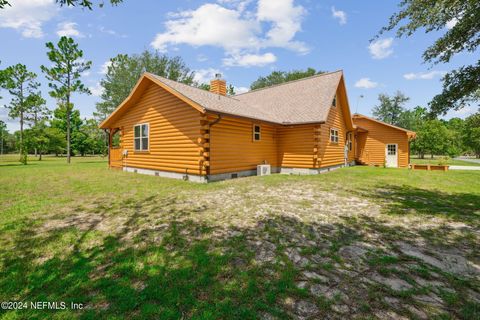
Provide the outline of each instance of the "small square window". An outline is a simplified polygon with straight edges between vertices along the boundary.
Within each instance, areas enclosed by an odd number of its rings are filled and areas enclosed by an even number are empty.
[[[339,141],[339,134],[337,129],[330,129],[330,141],[333,143],[338,143]]]
[[[261,139],[261,129],[260,125],[254,125],[253,128],[253,140],[256,141],[260,141]]]
[[[149,125],[147,124],[140,124],[134,126],[134,147],[136,151],[148,151],[149,149]]]

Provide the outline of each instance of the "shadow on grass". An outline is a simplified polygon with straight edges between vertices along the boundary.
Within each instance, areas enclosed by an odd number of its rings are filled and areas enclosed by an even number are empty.
[[[5,163],[0,162],[0,167],[10,167],[27,166],[36,165],[39,163],[32,162],[28,162],[26,165],[21,163],[9,163],[3,164]],[[10,161],[8,162],[12,162],[14,161]]]
[[[469,193],[447,193],[436,191],[422,189],[409,186],[387,185],[380,185],[375,192],[360,192],[362,196],[370,197],[375,200],[381,200],[384,209],[384,213],[395,214],[403,214],[408,213],[426,215],[447,217],[457,221],[465,222],[476,227],[480,224],[480,195]]]
[[[328,298],[311,295],[309,291],[296,286],[303,269],[335,275],[331,278],[348,286],[345,291],[350,297],[349,302],[358,306],[351,310],[367,316],[374,309],[389,309],[384,303],[382,295],[371,295],[347,274],[335,273],[334,264],[343,263],[339,253],[341,248],[357,241],[369,241],[360,231],[371,222],[350,220],[333,224],[311,223],[307,224],[295,218],[276,216],[260,221],[254,226],[246,228],[229,227],[220,229],[191,219],[192,215],[203,215],[211,208],[201,206],[185,209],[176,209],[177,199],[149,197],[144,199],[127,199],[118,206],[127,212],[119,228],[106,234],[99,231],[112,214],[110,205],[99,203],[93,209],[77,208],[79,212],[88,211],[83,217],[70,220],[71,224],[44,230],[30,220],[19,221],[16,226],[7,225],[0,231],[12,234],[10,250],[0,249],[0,301],[60,301],[86,304],[86,309],[75,311],[70,310],[50,311],[32,309],[12,311],[6,317],[35,318],[61,318],[104,319],[134,318],[143,319],[257,319],[267,314],[280,319],[301,318],[346,317],[331,311],[330,306],[339,297]],[[284,301],[292,299],[296,301],[305,301],[315,307],[299,307]],[[358,296],[363,296],[370,305],[362,310],[358,304]],[[162,221],[148,221],[152,212],[161,213]],[[296,258],[303,255],[310,257],[306,264]],[[292,256],[284,253],[290,249],[300,251]],[[339,287],[339,283],[331,282],[330,287]],[[318,264],[310,265],[316,259]]]

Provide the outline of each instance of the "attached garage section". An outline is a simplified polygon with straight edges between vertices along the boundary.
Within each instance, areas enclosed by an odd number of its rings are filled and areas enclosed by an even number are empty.
[[[395,167],[408,167],[409,161],[409,143],[415,136],[414,132],[385,123],[362,115],[354,114],[353,121],[356,128],[355,132],[356,150],[355,158],[358,163],[368,165]]]

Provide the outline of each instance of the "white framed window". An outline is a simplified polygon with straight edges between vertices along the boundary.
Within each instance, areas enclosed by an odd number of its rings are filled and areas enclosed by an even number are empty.
[[[335,95],[332,102],[332,107],[336,107],[337,101],[337,96]]]
[[[387,147],[387,154],[390,155],[396,155],[397,153],[397,145],[395,144],[388,144]]]
[[[143,124],[139,124],[134,126],[134,150],[137,151],[148,151],[149,149],[149,126],[148,122]]]
[[[339,134],[338,129],[332,128],[330,130],[330,142],[334,143],[338,143],[339,141]]]
[[[253,141],[260,141],[261,139],[261,126],[256,124],[254,124],[253,127]]]

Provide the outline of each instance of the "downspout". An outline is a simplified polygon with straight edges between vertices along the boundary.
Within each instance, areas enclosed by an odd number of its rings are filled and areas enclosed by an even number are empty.
[[[207,168],[206,176],[208,182],[208,176],[210,175],[211,161],[211,138],[212,136],[211,131],[211,127],[218,123],[219,123],[222,118],[222,116],[217,114],[218,118],[213,121],[208,123],[208,131],[209,137],[208,141],[209,145],[209,158],[208,156],[209,165]]]
[[[211,127],[219,122],[222,118],[222,117],[221,115],[217,115],[218,117],[217,119],[210,123],[209,122],[209,127]]]

